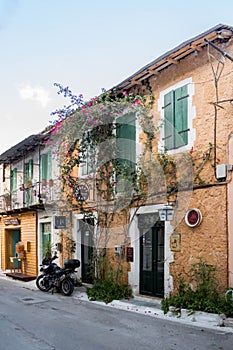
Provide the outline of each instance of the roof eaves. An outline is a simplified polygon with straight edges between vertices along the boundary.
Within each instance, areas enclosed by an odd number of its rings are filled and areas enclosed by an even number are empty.
[[[151,62],[140,69],[132,75],[127,78],[117,85],[112,88],[118,90],[126,89],[130,87],[135,84],[140,84],[141,80],[145,79],[157,73],[165,68],[167,68],[175,63],[175,60],[178,60],[186,56],[192,52],[197,48],[200,48],[208,44],[203,39],[209,36],[211,40],[215,40],[218,34],[223,30],[230,30],[233,34],[233,27],[223,24],[219,24],[206,31],[192,38],[185,41],[179,45],[163,54]],[[186,55],[181,56],[177,53],[183,49],[187,47],[186,51]],[[157,72],[152,69],[153,66],[157,68]]]
[[[3,163],[10,163],[18,160],[22,158],[28,153],[29,153],[35,149],[35,147],[48,138],[48,135],[44,134],[34,134],[36,135],[31,135],[9,149],[0,155],[0,164]]]

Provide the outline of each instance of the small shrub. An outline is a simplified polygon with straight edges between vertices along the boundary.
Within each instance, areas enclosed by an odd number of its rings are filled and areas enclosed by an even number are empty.
[[[114,281],[109,279],[105,279],[107,280],[96,280],[92,288],[87,288],[87,292],[88,298],[92,301],[96,300],[99,301],[103,301],[107,303],[111,302],[112,300],[127,299],[132,296],[132,294],[131,290],[128,285],[120,285]]]
[[[233,317],[233,301],[228,298],[219,294],[217,290],[217,282],[214,275],[215,271],[214,267],[205,263],[201,260],[197,263],[193,264],[190,270],[190,274],[192,277],[190,283],[195,286],[194,291],[188,284],[184,284],[182,278],[179,282],[178,293],[168,298],[162,299],[162,309],[166,314],[169,310],[169,306],[173,306],[179,309],[183,308],[192,311],[201,311],[218,314],[223,313],[229,317]]]
[[[74,283],[75,287],[81,287],[82,285],[82,280],[76,276],[75,281],[74,279]]]

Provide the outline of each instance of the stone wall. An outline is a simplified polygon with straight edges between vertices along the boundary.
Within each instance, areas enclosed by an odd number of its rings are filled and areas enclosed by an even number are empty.
[[[222,55],[212,48],[208,50],[206,46],[197,56],[191,55],[161,72],[159,75],[153,77],[149,80],[155,99],[153,109],[155,123],[157,127],[161,117],[158,106],[158,100],[162,91],[187,78],[191,78],[194,89],[192,104],[195,109],[195,116],[192,127],[195,133],[195,140],[193,149],[188,150],[194,160],[193,165],[194,177],[198,166],[201,165],[200,178],[194,185],[211,184],[215,186],[194,189],[190,195],[190,202],[186,201],[180,211],[178,220],[174,222],[174,232],[181,235],[180,251],[174,253],[174,260],[170,265],[170,273],[173,279],[175,291],[178,284],[178,279],[182,274],[187,282],[189,278],[189,270],[192,264],[198,262],[199,258],[216,267],[216,273],[221,291],[228,287],[228,259],[232,259],[231,251],[228,258],[228,201],[232,200],[227,197],[227,185],[220,185],[215,177],[214,160],[214,148],[207,162],[205,155],[216,142],[216,164],[229,164],[228,153],[228,143],[233,130],[233,108],[231,102],[222,102],[233,98],[232,62],[226,59]],[[203,218],[202,222],[197,228],[189,228],[185,223],[184,216],[186,211],[191,208],[197,208],[202,212]],[[230,40],[228,43],[217,43],[221,49],[233,56],[233,45]],[[153,153],[157,154],[160,135],[159,129],[153,142]],[[132,92],[146,93],[146,87],[133,87]],[[218,89],[215,88],[215,78],[213,73],[218,69]],[[221,102],[215,108],[214,104],[217,100]],[[231,175],[228,171],[227,180],[231,180]],[[145,140],[141,134],[141,142]],[[216,140],[214,136],[216,131]]]
[[[227,252],[228,240],[226,208],[226,185],[222,185],[194,190],[191,202],[189,208],[198,208],[202,214],[202,221],[200,225],[194,228],[191,228],[187,226],[184,219],[182,221],[175,229],[175,233],[180,234],[181,240],[180,247],[180,251],[174,253],[174,262],[170,265],[171,269],[170,271],[173,278],[175,291],[177,289],[179,277],[183,277],[185,282],[189,282],[190,275],[189,271],[193,263],[197,263],[201,257],[201,259],[208,264],[213,265],[216,269],[216,275],[219,285],[219,290],[222,291],[227,287]]]

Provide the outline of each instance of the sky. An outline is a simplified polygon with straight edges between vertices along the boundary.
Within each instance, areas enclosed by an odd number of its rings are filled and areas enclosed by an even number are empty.
[[[154,0],[46,0],[0,0],[0,154],[32,134],[37,134],[50,124],[53,119],[51,112],[66,105],[68,101],[58,94],[54,83],[59,83],[70,88],[75,94],[83,94],[85,100],[100,94],[102,88],[108,89],[113,87],[159,56],[172,49],[181,43],[199,34],[220,23],[233,25],[233,0],[226,0],[222,3],[217,0],[181,0],[177,1],[169,0],[164,1]]]

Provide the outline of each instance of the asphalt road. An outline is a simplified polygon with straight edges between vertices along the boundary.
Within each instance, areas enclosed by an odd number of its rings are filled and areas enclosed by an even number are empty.
[[[0,350],[14,350],[18,349],[29,350],[100,350],[109,350],[113,349],[128,350],[146,349],[161,350],[219,350],[233,350],[233,333],[222,332],[221,328],[217,331],[209,329],[205,329],[177,323],[167,320],[158,319],[117,309],[114,309],[100,305],[57,294],[46,293],[25,289],[20,285],[8,280],[0,279]]]

